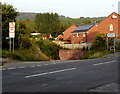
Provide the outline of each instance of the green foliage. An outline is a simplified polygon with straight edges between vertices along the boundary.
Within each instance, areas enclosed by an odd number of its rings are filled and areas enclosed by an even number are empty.
[[[8,44],[8,40],[6,40],[6,37],[8,37],[9,27],[9,22],[14,22],[12,21],[16,22],[15,21],[16,16],[17,18],[18,12],[16,12],[16,7],[15,9],[12,5],[8,4],[4,4],[6,3],[2,4],[2,45],[4,49],[9,47]]]
[[[72,24],[79,25],[88,24],[93,23],[97,23],[101,22],[104,18],[98,18],[100,17],[96,18],[91,18],[87,17],[89,18],[79,17],[81,18],[58,18],[60,19],[60,23],[63,24],[74,25]]]
[[[116,46],[116,51],[119,52],[120,52],[120,44],[119,42]]]
[[[14,51],[16,52],[12,53],[11,52],[4,50],[2,52],[2,57],[5,58],[9,58],[17,60],[26,61],[42,61],[51,60],[43,54],[36,46],[33,46],[29,49],[18,49]]]
[[[60,47],[53,43],[48,40],[37,40],[36,42],[37,46],[38,44],[43,53],[52,59],[59,59],[59,51]]]
[[[83,55],[79,58],[82,59],[91,59],[103,57],[105,55],[109,53],[110,52],[106,50],[104,51],[96,51],[90,50],[88,51]]]
[[[59,32],[60,28],[59,19],[58,20],[59,17],[57,13],[53,14],[54,13],[40,13],[36,15],[35,19],[35,23],[36,27],[35,27],[37,31],[43,34],[50,34],[54,37],[55,37],[59,34],[56,33]]]
[[[27,23],[26,25],[26,21],[21,21],[17,20],[16,23],[16,28],[15,41],[15,48],[22,48],[29,49],[30,48],[32,43],[30,39],[29,38],[31,33],[33,29],[29,28],[30,27]]]
[[[92,43],[90,50],[101,51],[107,50],[106,49],[106,42],[104,34],[100,34],[96,36],[96,40]]]
[[[92,59],[104,56],[106,54],[110,52],[106,50],[106,44],[105,35],[104,34],[100,34],[96,36],[96,40],[92,43],[91,47],[88,51],[87,49],[86,52],[82,57],[81,55],[80,59]],[[84,48],[83,50],[85,50]]]
[[[49,38],[50,42],[51,41],[55,40],[55,38]]]

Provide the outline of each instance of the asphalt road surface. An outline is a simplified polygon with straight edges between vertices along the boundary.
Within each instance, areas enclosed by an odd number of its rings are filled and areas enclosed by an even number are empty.
[[[25,62],[8,64],[4,66],[1,70],[2,70],[2,80],[3,78],[2,87],[2,91],[5,92],[89,92],[89,88],[90,89],[97,87],[101,85],[112,83],[118,83],[118,57],[112,57],[110,58],[103,58],[87,60],[80,60],[66,61],[62,61],[36,62]]]

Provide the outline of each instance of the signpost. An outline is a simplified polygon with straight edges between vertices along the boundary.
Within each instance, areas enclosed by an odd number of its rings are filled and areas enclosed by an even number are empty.
[[[9,22],[9,34],[10,46],[10,53],[11,51],[11,40],[13,37],[13,53],[14,51],[14,44],[15,32],[15,22]]]
[[[112,50],[114,50],[115,53],[115,40],[116,34],[114,33],[107,33],[107,49],[109,49],[109,38],[115,39],[114,40],[113,46],[110,46],[110,50],[113,52]]]
[[[107,37],[111,38],[115,38],[116,34],[115,36],[115,33],[107,33]]]

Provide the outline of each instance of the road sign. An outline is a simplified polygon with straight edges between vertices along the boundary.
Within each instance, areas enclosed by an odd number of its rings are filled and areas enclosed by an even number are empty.
[[[115,33],[107,33],[107,37],[111,38],[115,38],[116,37]]]
[[[15,38],[15,22],[9,22],[9,38]]]

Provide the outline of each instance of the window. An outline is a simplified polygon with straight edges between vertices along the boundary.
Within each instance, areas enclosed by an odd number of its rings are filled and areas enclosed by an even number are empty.
[[[86,37],[86,35],[87,34],[83,33],[83,37]]]
[[[73,37],[75,37],[75,34],[73,34]]]
[[[77,37],[79,37],[79,34],[77,32]]]
[[[114,25],[110,24],[110,31],[113,31],[113,26]]]

